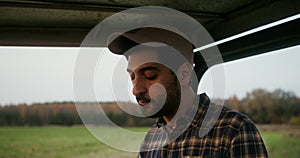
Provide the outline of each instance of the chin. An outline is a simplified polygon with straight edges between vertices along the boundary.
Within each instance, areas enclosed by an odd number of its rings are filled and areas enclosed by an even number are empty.
[[[167,108],[165,105],[164,107],[162,107],[159,111],[155,110],[151,110],[151,112],[149,108],[148,110],[149,110],[148,112],[145,108],[143,112],[147,118],[156,118],[169,115],[172,110]]]
[[[162,116],[161,111],[159,111],[155,113],[155,110],[148,111],[150,110],[148,109],[143,109],[142,111],[145,116],[145,117],[150,118],[157,118]]]
[[[149,118],[156,118],[164,116],[158,113],[157,113],[149,116],[146,117]]]

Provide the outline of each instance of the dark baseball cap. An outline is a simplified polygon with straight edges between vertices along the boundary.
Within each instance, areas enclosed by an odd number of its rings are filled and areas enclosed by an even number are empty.
[[[194,46],[193,45],[184,35],[165,29],[153,27],[142,27],[144,28],[140,28],[134,29],[124,33],[116,32],[111,34],[108,40],[108,47],[111,52],[115,54],[123,55],[125,53],[130,49],[138,45],[143,44],[147,46],[153,47],[157,47],[165,45],[172,47],[178,51],[183,54],[190,63],[193,63],[193,54],[194,56],[193,50]]]

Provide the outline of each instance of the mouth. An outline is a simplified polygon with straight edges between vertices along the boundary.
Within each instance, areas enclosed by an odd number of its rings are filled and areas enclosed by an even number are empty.
[[[149,102],[150,104],[150,101],[143,100],[139,100],[138,103],[140,106],[144,106],[148,105]]]
[[[138,96],[137,98],[136,96],[137,103],[141,106],[145,106],[149,104],[151,100],[152,99],[147,98],[143,96]]]

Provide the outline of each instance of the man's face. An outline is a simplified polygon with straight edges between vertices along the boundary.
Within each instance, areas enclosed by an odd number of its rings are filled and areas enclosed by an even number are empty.
[[[128,71],[132,81],[133,87],[132,91],[135,96],[138,103],[142,108],[143,113],[147,116],[152,118],[162,116],[172,116],[176,113],[180,103],[180,96],[181,98],[180,89],[180,85],[175,74],[167,67],[160,63],[157,54],[157,52],[149,50],[141,51],[131,54],[128,58]]]

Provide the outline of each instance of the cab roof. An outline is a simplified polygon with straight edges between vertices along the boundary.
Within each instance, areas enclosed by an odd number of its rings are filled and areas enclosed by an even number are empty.
[[[45,0],[41,1],[37,0],[12,0],[8,1],[2,0],[0,4],[0,46],[42,46],[65,47],[79,47],[82,41],[89,31],[98,23],[109,16],[121,11],[134,7],[145,6],[160,6],[172,8],[178,10],[187,14],[199,21],[208,31],[216,42],[217,41],[269,23],[295,15],[300,14],[300,1],[296,0],[194,0],[182,1],[176,0],[172,1],[168,0],[134,0],[130,1],[112,0]],[[300,44],[300,20],[297,19],[286,23],[219,45],[220,51],[223,57],[224,61],[230,61],[295,45]]]

